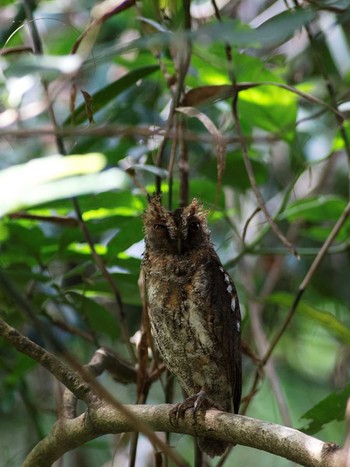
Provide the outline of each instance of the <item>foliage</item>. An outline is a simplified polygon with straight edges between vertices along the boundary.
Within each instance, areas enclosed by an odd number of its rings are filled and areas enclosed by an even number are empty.
[[[138,286],[143,237],[141,215],[146,204],[146,195],[161,187],[165,204],[172,208],[197,196],[208,210],[214,244],[236,283],[243,309],[243,338],[256,358],[262,358],[282,325],[301,285],[305,294],[271,356],[274,372],[266,372],[246,410],[250,416],[301,427],[305,418],[312,421],[306,430],[324,439],[342,443],[345,430],[343,420],[349,391],[347,366],[349,359],[349,250],[350,220],[345,218],[309,281],[303,282],[335,225],[348,208],[350,155],[348,109],[350,65],[349,36],[349,1],[284,2],[283,12],[271,13],[270,2],[221,2],[215,15],[214,2],[147,1],[103,2],[18,2],[7,0],[0,9],[1,74],[0,79],[0,317],[45,348],[58,351],[36,321],[44,323],[60,344],[86,364],[99,346],[109,346],[131,363],[141,319],[142,303]],[[20,465],[30,447],[48,432],[54,421],[56,383],[38,365],[0,339],[1,419],[0,464]],[[86,465],[99,465],[110,459],[109,440],[102,437],[79,451]],[[136,403],[136,388],[104,379],[104,385],[124,403]],[[235,462],[253,464],[259,455],[259,465],[272,465],[271,457],[239,447],[231,454]],[[244,395],[250,394],[258,363],[247,355],[244,364]],[[164,374],[161,384],[153,384],[147,402],[164,402]],[[189,440],[173,436],[172,441],[188,460],[193,455]],[[300,258],[273,232],[275,226],[291,241]],[[271,216],[269,223],[255,194],[258,189]],[[151,456],[149,445],[141,442],[138,453]],[[135,336],[130,350],[126,344],[126,335]],[[286,465],[283,460],[274,460],[274,465]],[[1,277],[13,285],[9,291]]]

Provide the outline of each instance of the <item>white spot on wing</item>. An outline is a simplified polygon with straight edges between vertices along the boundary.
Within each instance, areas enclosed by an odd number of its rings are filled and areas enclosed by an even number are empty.
[[[236,303],[236,298],[234,295],[231,301],[231,307],[232,311],[235,311]]]
[[[227,292],[230,294],[232,294],[233,288],[231,284],[229,284],[227,288]]]

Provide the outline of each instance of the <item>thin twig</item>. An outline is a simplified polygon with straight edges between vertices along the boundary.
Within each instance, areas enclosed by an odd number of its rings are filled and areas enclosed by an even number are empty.
[[[78,201],[74,198],[72,201],[75,211],[77,215],[80,228],[90,248],[91,253],[94,260],[103,277],[109,285],[112,291],[116,303],[119,322],[124,342],[129,352],[129,354],[133,361],[136,361],[136,357],[133,346],[132,346],[126,324],[126,318],[123,306],[121,295],[116,285],[112,276],[108,271],[104,262],[100,255],[96,251],[94,243],[86,224],[83,219]]]
[[[292,305],[284,322],[272,341],[269,348],[266,353],[261,362],[261,366],[264,366],[269,359],[276,346],[292,319],[297,309],[299,303],[305,290],[309,284],[314,274],[321,262],[324,258],[330,246],[334,240],[350,214],[350,202],[349,202],[324,243],[300,285],[296,294]]]
[[[341,126],[345,119],[344,115],[335,107],[322,100],[311,94],[302,91],[293,86],[283,83],[276,82],[270,81],[263,81],[261,82],[241,82],[237,84],[237,88],[238,92],[244,91],[254,87],[265,86],[272,86],[281,88],[291,92],[314,104],[318,104],[328,110],[332,113],[339,119],[338,122],[340,126]]]
[[[159,147],[156,160],[156,167],[162,167],[166,147],[169,137],[171,131],[177,118],[176,109],[179,106],[182,94],[183,94],[185,78],[189,67],[191,55],[191,44],[190,39],[186,38],[183,43],[180,42],[177,49],[178,55],[174,57],[175,67],[177,74],[177,81],[175,90],[173,94],[168,118],[164,137]],[[184,8],[185,28],[189,30],[191,26],[190,5],[190,1],[184,0]],[[161,188],[161,179],[158,175],[156,178],[156,192],[160,194]],[[178,60],[178,64],[176,67],[176,60]]]
[[[250,223],[255,216],[255,215],[261,211],[261,208],[259,207],[258,206],[248,218],[245,223],[242,234],[242,243],[245,244],[245,238],[247,233],[248,227]]]
[[[136,361],[136,358],[133,347],[130,341],[130,337],[127,329],[120,292],[116,286],[112,277],[108,271],[102,259],[97,253],[91,236],[86,224],[83,219],[78,200],[75,197],[72,201],[73,206],[78,219],[79,226],[90,248],[94,260],[103,276],[111,288],[116,301],[119,322],[125,344],[133,361]],[[26,13],[30,24],[34,47],[35,54],[42,55],[42,46],[40,36],[35,23],[33,19],[28,0],[25,0]],[[53,128],[57,130],[58,126],[52,102],[51,101],[47,82],[42,79],[42,83],[47,101],[47,106],[50,119]],[[63,138],[56,133],[55,138],[57,148],[60,154],[65,155],[67,154],[64,143]]]
[[[108,125],[98,126],[92,125],[87,127],[67,127],[52,128],[52,126],[44,126],[27,129],[0,128],[0,137],[13,138],[26,138],[54,136],[69,137],[97,137],[106,138],[104,137],[116,138],[121,136],[152,139],[156,136],[166,137],[169,139],[176,139],[178,135],[175,129],[167,130],[161,127],[113,125]],[[204,143],[212,143],[212,135],[203,132],[191,131],[186,129],[183,133],[183,138],[188,141],[192,141]],[[267,134],[269,135],[261,135],[247,136],[247,142],[262,143],[272,143],[280,141],[280,137],[276,135]],[[239,143],[239,138],[232,136],[223,136],[222,140],[226,145],[230,144]]]
[[[243,158],[246,169],[250,183],[256,197],[258,205],[263,213],[272,230],[275,234],[285,246],[292,254],[298,258],[298,253],[279,228],[270,215],[267,209],[264,201],[259,189],[255,178],[254,173],[253,167],[249,158],[247,146],[241,127],[239,120],[237,107],[238,101],[238,93],[235,94],[232,105],[232,111],[233,117],[235,124],[237,133],[240,140]]]
[[[17,212],[8,214],[9,219],[24,219],[43,222],[47,222],[59,225],[66,227],[78,227],[78,222],[76,218],[67,216],[54,216],[52,215],[48,216],[26,213],[28,212]]]

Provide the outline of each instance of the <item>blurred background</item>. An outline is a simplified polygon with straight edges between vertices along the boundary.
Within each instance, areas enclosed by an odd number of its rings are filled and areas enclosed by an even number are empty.
[[[214,246],[236,285],[241,300],[244,349],[244,409],[249,416],[297,428],[326,441],[342,443],[345,435],[344,411],[349,392],[350,298],[349,246],[350,221],[346,219],[308,285],[293,318],[257,379],[257,366],[284,322],[299,288],[330,233],[347,206],[349,195],[350,1],[344,0],[300,1],[118,1],[1,1],[0,13],[0,273],[14,288],[0,287],[0,318],[52,352],[52,342],[19,307],[19,297],[25,298],[36,318],[83,364],[88,363],[97,347],[108,346],[130,367],[135,368],[142,308],[138,280],[143,248],[142,213],[146,205],[146,194],[161,188],[165,205],[173,209],[197,196],[208,211]],[[56,419],[63,387],[41,367],[0,338],[0,466],[20,466],[30,449],[48,433]],[[60,466],[129,465],[130,435],[101,437],[64,456]],[[287,460],[237,445],[224,465],[290,466]],[[126,385],[104,374],[100,380],[121,403],[134,404],[138,398],[135,380]],[[154,466],[154,455],[147,439],[139,437],[136,466]],[[170,444],[192,464],[193,439],[172,434]],[[165,372],[149,389],[147,404],[164,403]],[[256,191],[260,192],[273,222],[298,253],[274,234],[257,200]],[[183,398],[175,383],[174,402]]]

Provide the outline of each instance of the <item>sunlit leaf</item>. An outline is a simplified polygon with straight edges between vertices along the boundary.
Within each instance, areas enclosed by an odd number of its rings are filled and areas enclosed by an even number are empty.
[[[82,64],[82,58],[78,55],[57,56],[41,55],[30,55],[28,56],[21,56],[21,59],[9,66],[6,71],[7,76],[12,76],[21,77],[27,74],[34,73],[39,73],[44,79],[53,79],[63,74],[69,75],[77,72]]]
[[[120,169],[111,169],[99,174],[95,174],[105,166],[105,157],[101,154],[89,154],[84,156],[51,156],[33,160],[27,163],[11,167],[0,172],[0,216],[26,207],[58,199],[70,197],[86,193],[94,193],[111,189],[119,189],[125,186],[127,179],[126,175]]]
[[[253,127],[258,127],[263,129],[280,135],[280,137],[289,140],[293,139],[294,132],[297,113],[297,107],[296,96],[288,90],[282,89],[274,86],[262,85],[263,86],[254,87],[240,92],[238,106],[240,116]]]

